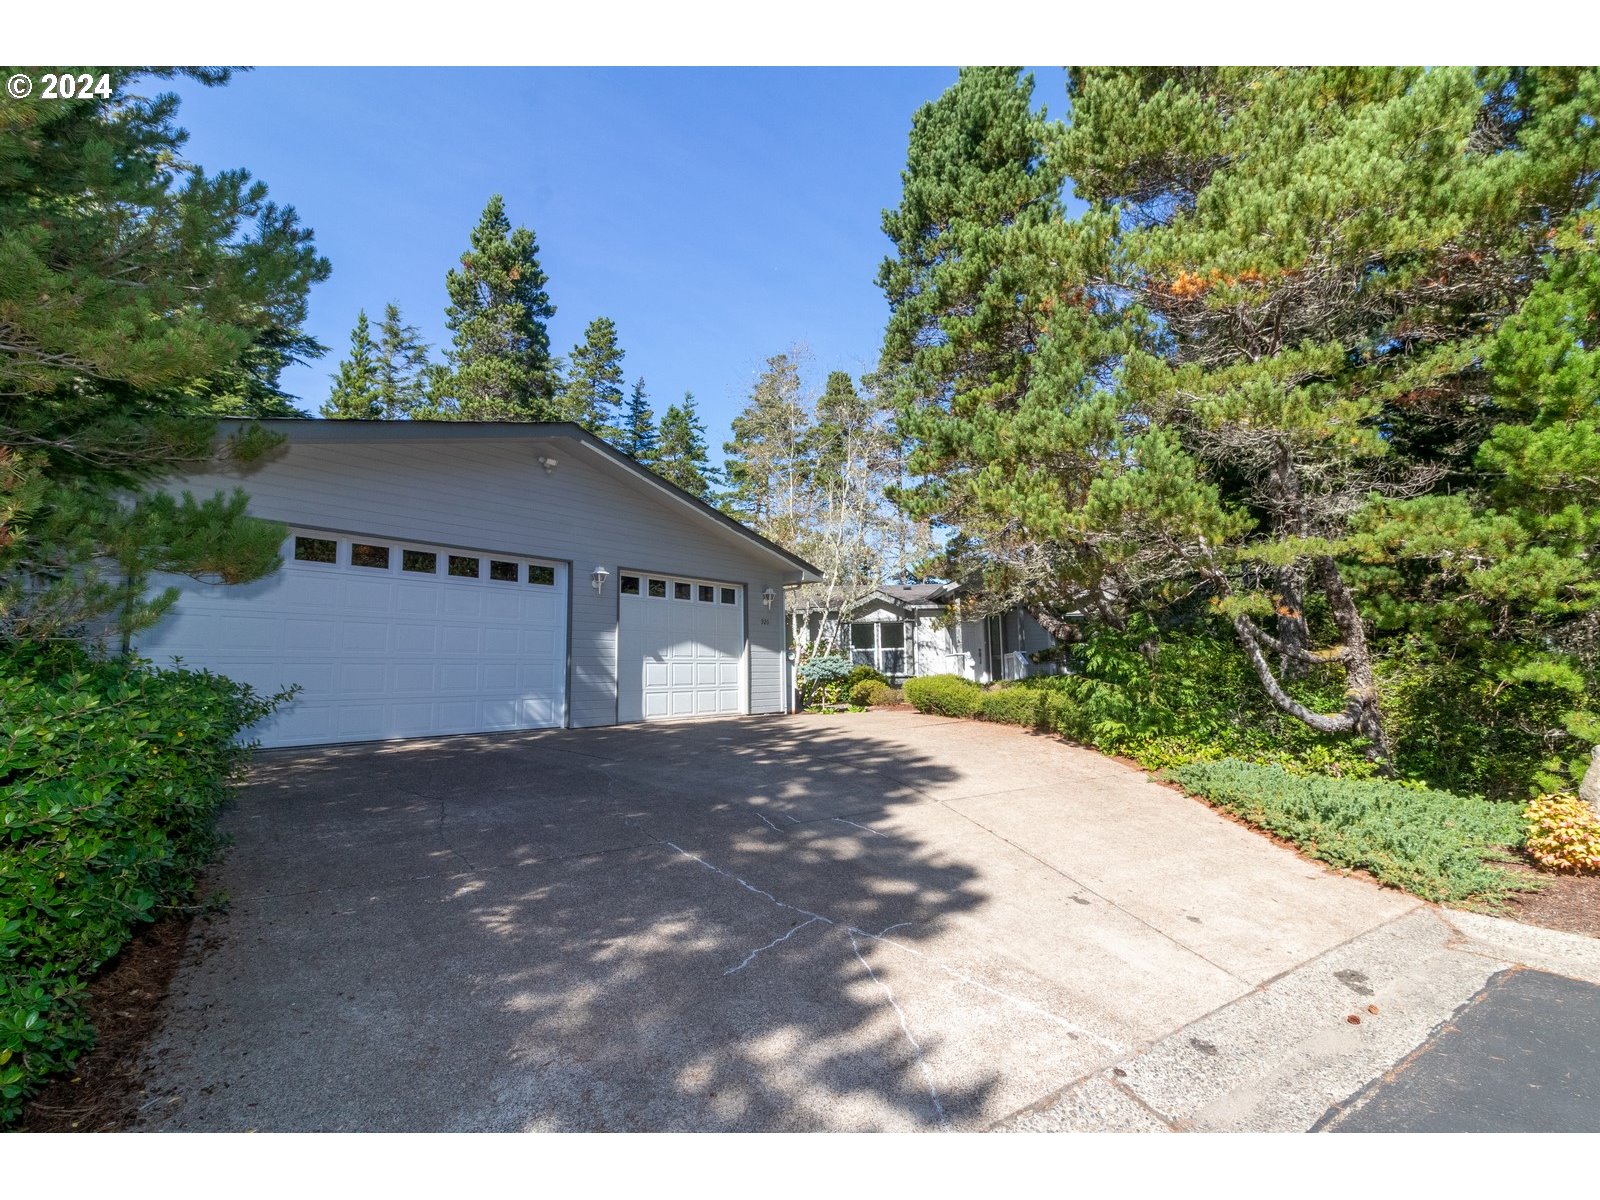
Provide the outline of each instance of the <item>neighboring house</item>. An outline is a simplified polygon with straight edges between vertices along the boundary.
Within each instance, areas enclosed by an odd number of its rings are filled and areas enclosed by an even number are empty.
[[[984,618],[959,619],[956,603],[966,589],[962,584],[882,585],[850,612],[839,636],[853,662],[872,666],[895,683],[914,676],[955,674],[983,683],[1055,672],[1055,665],[1034,663],[1030,656],[1057,643],[1033,617],[1019,608]]]
[[[254,514],[289,525],[282,569],[256,583],[226,586],[176,578],[182,597],[163,622],[137,639],[138,652],[160,663],[173,656],[271,692],[296,683],[304,690],[291,705],[252,732],[266,745],[297,745],[548,727],[589,727],[675,717],[784,712],[790,691],[784,641],[784,587],[818,577],[815,568],[663,480],[573,424],[288,420],[259,422],[287,440],[283,449],[250,469],[184,477],[167,485],[173,492],[245,488]]]

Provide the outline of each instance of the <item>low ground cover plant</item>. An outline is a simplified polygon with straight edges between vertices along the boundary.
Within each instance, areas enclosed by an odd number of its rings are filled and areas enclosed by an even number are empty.
[[[1510,892],[1538,886],[1497,864],[1525,840],[1520,804],[1488,801],[1390,780],[1351,780],[1292,773],[1280,766],[1226,759],[1215,762],[1186,764],[1164,772],[1164,777],[1256,826],[1292,842],[1310,856],[1335,866],[1365,870],[1381,881],[1433,901],[1496,907]]]
[[[79,646],[0,650],[0,1128],[15,1122],[25,1099],[46,1077],[67,1068],[94,1039],[82,1007],[87,980],[123,947],[139,925],[192,898],[197,877],[216,849],[214,817],[249,749],[235,739],[288,696],[264,697],[220,675],[97,658]]]

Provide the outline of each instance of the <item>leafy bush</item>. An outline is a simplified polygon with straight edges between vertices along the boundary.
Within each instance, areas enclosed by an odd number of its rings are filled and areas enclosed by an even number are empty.
[[[986,721],[1019,725],[1035,729],[1045,728],[1047,724],[1050,694],[1043,690],[1016,686],[999,688],[981,693],[978,715]]]
[[[849,659],[835,655],[817,655],[806,660],[797,668],[796,677],[801,686],[801,703],[806,707],[824,704],[838,704],[847,692],[848,680],[852,667]]]
[[[852,690],[862,682],[874,681],[889,686],[888,678],[868,664],[856,664],[850,670],[845,680],[847,688]]]
[[[974,682],[953,674],[907,679],[904,688],[905,700],[921,712],[954,717],[970,717],[977,714],[983,693],[981,687]]]
[[[1465,653],[1444,655],[1415,639],[1391,646],[1377,665],[1384,716],[1400,769],[1448,790],[1521,800],[1542,793],[1569,791],[1583,775],[1590,745],[1600,738],[1600,728],[1586,727],[1569,688],[1556,686],[1535,670],[1505,671]],[[1588,680],[1588,693],[1600,696],[1600,678]]]
[[[1338,867],[1364,869],[1385,883],[1430,900],[1496,906],[1509,892],[1538,886],[1492,863],[1508,849],[1524,842],[1520,807],[1514,803],[1493,802],[1386,780],[1357,780],[1298,775],[1281,767],[1230,760],[1177,766],[1164,776],[1256,826],[1291,841],[1310,856]]]
[[[1231,757],[1350,777],[1370,777],[1376,769],[1348,740],[1325,737],[1275,709],[1263,693],[1247,662],[1226,635],[1207,625],[1158,632],[1153,623],[1139,616],[1123,631],[1101,629],[1075,648],[1076,674],[1027,679],[1018,686],[1047,693],[1047,727],[1068,738],[1108,753],[1127,755],[1151,769]],[[1296,684],[1296,694],[1315,707],[1340,707],[1339,683],[1328,675],[1313,674]]]
[[[1571,794],[1542,795],[1529,803],[1524,811],[1526,826],[1526,848],[1530,856],[1546,868],[1561,871],[1600,871],[1600,819],[1586,803]]]
[[[198,873],[216,848],[213,817],[226,795],[226,783],[248,754],[235,735],[272,712],[287,694],[266,699],[229,680],[206,672],[155,669],[144,663],[98,661],[80,647],[0,651],[0,938],[0,1127],[15,1121],[25,1098],[44,1078],[69,1066],[94,1037],[82,1009],[86,981],[159,909],[191,897]]]
[[[858,682],[850,689],[850,703],[860,707],[874,707],[898,703],[902,700],[900,692],[878,679],[867,678]]]

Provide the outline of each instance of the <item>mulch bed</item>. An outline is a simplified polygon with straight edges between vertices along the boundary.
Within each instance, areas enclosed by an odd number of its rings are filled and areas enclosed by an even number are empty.
[[[90,984],[86,1010],[97,1034],[95,1047],[79,1059],[73,1073],[47,1083],[26,1106],[19,1128],[28,1132],[96,1132],[125,1130],[134,1118],[141,1094],[140,1059],[142,1050],[160,1023],[164,1000],[181,959],[192,919],[191,915],[166,917],[142,929]]]
[[[1560,874],[1529,867],[1525,871],[1546,885],[1540,892],[1518,893],[1511,898],[1505,915],[1521,922],[1600,938],[1600,874]]]

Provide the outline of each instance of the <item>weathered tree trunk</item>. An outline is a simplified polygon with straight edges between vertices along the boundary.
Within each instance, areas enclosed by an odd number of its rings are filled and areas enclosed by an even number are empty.
[[[1310,646],[1310,635],[1304,612],[1304,598],[1299,569],[1292,566],[1276,572],[1276,636],[1285,649],[1279,656],[1279,669],[1284,679],[1292,681],[1304,676],[1308,667],[1304,657]]]
[[[1232,620],[1237,637],[1270,700],[1281,710],[1320,732],[1333,735],[1355,735],[1367,739],[1366,756],[1389,772],[1393,756],[1383,724],[1375,676],[1363,620],[1333,558],[1319,557],[1312,562],[1314,579],[1327,598],[1342,640],[1338,645],[1324,649],[1293,650],[1255,625],[1247,615],[1237,613]],[[1267,657],[1267,651],[1296,658],[1306,665],[1342,663],[1346,676],[1346,703],[1343,711],[1319,714],[1290,696]]]

